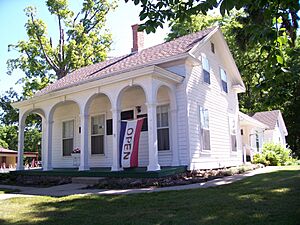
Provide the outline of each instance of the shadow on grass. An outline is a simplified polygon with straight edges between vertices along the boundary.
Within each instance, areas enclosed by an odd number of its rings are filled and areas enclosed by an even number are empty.
[[[286,170],[272,173],[256,175],[236,183],[214,188],[191,190],[166,192],[146,194],[109,196],[73,196],[58,198],[46,198],[31,205],[30,215],[25,211],[20,214],[20,220],[13,222],[6,221],[0,224],[81,224],[79,225],[107,224],[216,224],[300,224],[300,171],[295,170],[291,171]]]
[[[0,195],[2,193],[6,194],[11,193],[16,193],[20,192],[20,190],[14,189],[2,189],[1,187],[0,191]]]

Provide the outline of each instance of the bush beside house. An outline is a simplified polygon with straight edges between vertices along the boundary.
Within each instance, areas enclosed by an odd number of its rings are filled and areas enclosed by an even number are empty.
[[[262,153],[255,154],[253,158],[253,163],[258,164],[258,163],[263,164],[267,166],[276,166],[295,165],[300,165],[300,161],[292,157],[292,151],[288,148],[287,148],[280,144],[269,143],[265,143],[263,147]]]

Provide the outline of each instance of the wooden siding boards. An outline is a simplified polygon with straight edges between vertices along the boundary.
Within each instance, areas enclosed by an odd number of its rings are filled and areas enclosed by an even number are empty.
[[[239,164],[242,162],[239,159],[241,149],[239,142],[237,152],[231,152],[231,142],[229,128],[228,116],[231,115],[235,117],[237,122],[238,104],[236,93],[231,91],[231,80],[230,73],[228,73],[228,85],[229,93],[224,93],[221,88],[221,81],[219,73],[220,67],[224,68],[226,71],[230,71],[228,65],[224,65],[224,63],[218,55],[210,53],[210,42],[207,42],[199,51],[199,61],[203,55],[208,58],[210,65],[210,74],[211,82],[210,86],[203,81],[202,65],[196,66],[192,68],[190,73],[186,78],[188,116],[189,132],[190,158],[190,167],[191,169],[220,167]],[[201,150],[200,129],[199,111],[199,106],[203,106],[209,110],[209,118],[211,150],[205,152]],[[236,133],[239,134],[238,124],[236,124]]]

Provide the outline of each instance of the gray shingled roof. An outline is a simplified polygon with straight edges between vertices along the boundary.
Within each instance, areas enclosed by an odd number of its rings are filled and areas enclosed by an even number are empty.
[[[281,110],[272,110],[274,111],[269,111],[259,112],[255,113],[252,117],[257,120],[269,126],[270,129],[274,129],[276,125],[280,111]]]
[[[157,64],[157,61],[165,59],[179,55],[185,53],[189,51],[206,36],[216,28],[214,27],[195,33],[178,38],[172,41],[163,43],[143,50],[139,52],[118,57],[102,62],[81,68],[71,73],[51,84],[46,87],[37,93],[36,96],[45,94],[66,88],[89,82],[97,79],[101,79],[112,75],[113,74],[134,70],[136,68],[140,67],[153,65]]]

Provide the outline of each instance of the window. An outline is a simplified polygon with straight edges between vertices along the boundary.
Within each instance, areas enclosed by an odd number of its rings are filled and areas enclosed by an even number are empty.
[[[62,125],[63,125],[62,145],[63,147],[63,156],[70,156],[73,150],[74,144],[74,120],[69,120],[71,121],[64,121]]]
[[[225,71],[221,68],[220,67],[220,72],[221,82],[222,90],[227,93],[228,93],[227,80],[227,75]]]
[[[96,116],[92,116],[91,119],[91,154],[104,154],[104,144],[105,126],[105,116],[103,115],[98,115]]]
[[[233,151],[237,151],[237,145],[236,130],[236,122],[234,118],[235,117],[231,117],[230,115],[229,119],[229,123],[231,143],[231,150]]]
[[[202,145],[202,150],[209,150],[211,149],[210,142],[210,137],[209,122],[209,118],[208,109],[206,109],[202,107],[200,107],[200,130]]]
[[[106,135],[112,135],[113,133],[113,123],[112,119],[108,119],[107,121],[106,119]]]
[[[204,82],[210,84],[210,67],[208,59],[206,57],[202,57],[202,62],[203,72],[203,76]]]
[[[133,120],[134,118],[134,110],[128,110],[126,111],[122,111],[121,114],[121,120]]]
[[[211,42],[211,49],[212,53],[215,53],[215,48],[214,43]]]
[[[148,125],[147,114],[140,114],[136,116],[138,117],[136,118],[144,118],[144,119],[141,131],[148,131]]]
[[[158,145],[158,149],[159,151],[168,150],[170,149],[169,130],[169,120],[168,116],[169,112],[169,105],[160,105],[162,106],[157,106],[157,133]]]
[[[259,152],[260,145],[259,142],[259,136],[256,132],[255,136],[256,140],[256,144],[257,152]]]

